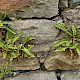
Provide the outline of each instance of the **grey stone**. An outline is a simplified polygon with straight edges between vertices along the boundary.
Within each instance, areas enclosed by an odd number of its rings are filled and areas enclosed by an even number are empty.
[[[4,79],[7,80],[57,80],[56,75],[54,71],[50,72],[46,71],[30,71],[32,72],[28,72],[24,74],[21,74],[15,77],[11,78]]]
[[[31,51],[35,53],[42,52],[46,52],[50,51],[50,50],[53,46],[52,42],[48,43],[42,44],[37,44],[32,47]]]
[[[17,11],[16,9],[16,12],[12,15],[16,17],[29,18],[36,17],[40,18],[44,17],[42,18],[49,18],[57,15],[58,13],[58,4],[59,0],[37,0],[35,4],[30,6],[25,6],[19,10]]]
[[[48,53],[53,47],[52,41],[51,43],[41,44],[37,45],[33,45],[35,46],[30,50],[34,53],[35,53],[35,54],[40,62],[43,63],[48,54]]]
[[[39,20],[33,19],[34,20],[27,19],[29,20],[19,21],[14,21],[11,26],[16,29],[17,32],[20,33],[18,32],[23,32],[23,33],[22,37],[26,36],[28,34],[33,37],[37,39],[34,40],[30,42],[34,44],[34,46],[31,50],[33,53],[37,55],[38,59],[41,63],[44,62],[45,59],[48,54],[49,51],[53,48],[53,44],[52,44],[56,37],[59,31],[55,26],[54,28],[53,24],[60,22],[62,22],[62,20],[60,19],[55,20],[57,21],[52,21],[43,19]]]
[[[12,25],[11,26],[15,29],[16,29],[18,33],[21,32],[23,32],[23,36],[22,37],[26,36],[28,34],[35,38],[37,38],[32,42],[35,44],[42,44],[40,43],[44,44],[42,43],[48,43],[54,41],[59,31],[58,29],[53,26],[53,24],[57,23],[59,21],[52,21],[43,19],[39,20],[34,19],[32,20],[31,20],[27,19],[29,20],[18,21],[14,21]]]
[[[62,72],[61,76],[61,80],[80,80],[80,71],[66,71]]]
[[[55,69],[64,70],[80,70],[80,55],[79,57],[75,59],[71,59],[69,55],[67,55],[69,54],[64,52],[58,53],[52,52],[54,53],[50,53],[44,62],[44,65],[47,70],[57,70]]]
[[[65,23],[69,26],[71,25],[71,23],[78,26],[79,29],[80,27],[80,6],[75,7],[74,9],[70,9],[65,11],[62,13]]]

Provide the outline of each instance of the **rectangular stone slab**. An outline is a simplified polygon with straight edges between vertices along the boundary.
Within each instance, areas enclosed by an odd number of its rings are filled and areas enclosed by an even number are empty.
[[[19,75],[15,77],[4,79],[7,80],[57,80],[56,75],[54,71],[50,72],[46,71],[42,71],[38,70],[40,71],[32,71],[22,74]]]

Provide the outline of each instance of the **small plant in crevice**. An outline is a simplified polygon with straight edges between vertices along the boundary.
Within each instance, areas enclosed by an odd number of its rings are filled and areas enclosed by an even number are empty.
[[[3,41],[0,37],[0,48],[2,48],[3,59],[9,58],[10,62],[11,62],[14,60],[12,59],[19,58],[19,56],[28,57],[35,57],[33,53],[31,53],[30,49],[31,49],[33,45],[29,45],[25,46],[25,44],[29,41],[33,39],[33,38],[27,35],[28,36],[25,36],[21,42],[19,42],[20,36],[21,38],[22,33],[20,33],[16,35],[14,35],[9,32],[6,33],[5,41]]]
[[[64,38],[53,42],[54,46],[58,48],[54,51],[57,52],[67,51],[68,55],[72,58],[71,59],[77,58],[80,54],[80,30],[74,25],[71,26],[71,30],[70,28],[69,30],[65,23],[61,23],[53,25],[58,28],[64,32]]]
[[[12,73],[8,66],[8,64],[4,65],[1,65],[0,70],[0,79],[2,79],[5,75],[10,74]]]
[[[30,50],[33,46],[34,45],[29,45],[28,42],[33,39],[35,38],[33,38],[28,35],[27,35],[23,38],[21,42],[20,42],[19,38],[20,40],[22,33],[17,34],[15,30],[8,25],[12,23],[4,21],[3,21],[6,16],[6,14],[2,14],[1,18],[0,19],[0,30],[2,31],[3,29],[4,33],[4,37],[2,32],[1,34],[0,32],[0,52],[2,53],[3,57],[3,59],[7,59],[11,62],[14,60],[12,59],[18,58],[18,59],[22,57],[36,57],[34,55]]]

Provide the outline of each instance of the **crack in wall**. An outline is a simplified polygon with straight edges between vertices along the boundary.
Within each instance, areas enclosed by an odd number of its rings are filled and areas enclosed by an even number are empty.
[[[54,71],[56,72],[56,74],[57,80],[61,80],[61,72],[63,71],[59,70]]]

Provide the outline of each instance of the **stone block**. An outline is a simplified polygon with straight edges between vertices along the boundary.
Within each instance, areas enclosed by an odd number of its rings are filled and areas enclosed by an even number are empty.
[[[19,75],[15,77],[11,78],[4,79],[7,80],[57,80],[56,75],[54,71],[50,72],[46,71],[42,71],[38,70],[40,71],[32,71],[22,74]]]

